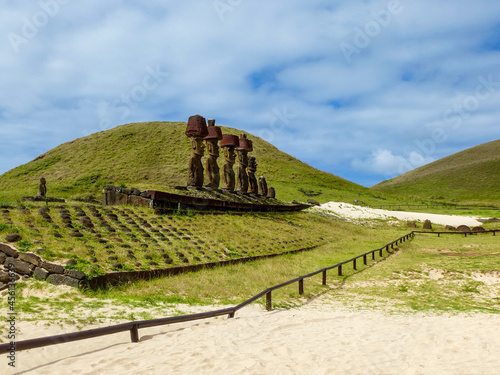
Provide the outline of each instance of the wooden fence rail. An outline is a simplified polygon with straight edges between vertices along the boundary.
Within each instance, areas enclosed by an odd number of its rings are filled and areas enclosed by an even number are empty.
[[[461,205],[446,203],[438,203],[434,204],[398,204],[390,205],[370,206],[367,207],[375,209],[408,208],[448,208],[460,210],[467,210],[471,209],[484,210],[500,210],[500,207],[490,206],[481,206],[465,205]]]
[[[128,322],[111,326],[70,333],[26,340],[15,342],[15,351],[31,349],[63,343],[75,341],[128,331],[130,332],[132,342],[139,342],[139,329],[151,327],[185,322],[227,315],[229,318],[233,318],[236,312],[244,307],[265,296],[266,300],[266,310],[272,310],[272,292],[276,290],[297,282],[300,294],[304,294],[304,280],[322,273],[322,285],[326,285],[327,281],[327,272],[331,270],[337,269],[338,276],[343,276],[343,266],[352,263],[353,270],[357,270],[357,260],[363,258],[363,264],[367,265],[367,258],[370,254],[374,261],[377,251],[382,258],[384,249],[390,255],[394,247],[411,239],[415,236],[415,233],[436,234],[465,234],[462,232],[424,232],[414,231],[403,236],[392,242],[385,245],[378,249],[372,250],[345,261],[336,264],[282,283],[269,288],[236,306],[228,308],[208,312],[149,320]],[[0,344],[0,354],[8,353],[13,349],[10,343]],[[492,233],[495,235],[499,230],[492,230],[478,233]]]

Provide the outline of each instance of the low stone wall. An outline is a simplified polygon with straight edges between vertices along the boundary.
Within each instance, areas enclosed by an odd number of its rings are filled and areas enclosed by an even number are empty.
[[[103,199],[102,204],[103,206],[116,205],[130,205],[142,207],[149,207],[151,203],[151,199],[147,199],[145,191],[141,192],[139,189],[131,188],[122,188],[112,185],[108,185],[103,188]]]
[[[206,263],[184,266],[180,266],[161,269],[137,271],[119,271],[109,272],[104,275],[95,277],[88,281],[87,286],[92,289],[96,289],[112,285],[118,285],[124,283],[140,280],[150,280],[150,279],[163,277],[198,271],[204,269],[244,263],[261,259],[265,259],[272,258],[288,254],[294,254],[315,249],[320,245],[314,245],[314,246],[303,248],[282,253],[274,254],[259,255],[251,257],[246,257]]]
[[[33,196],[34,197],[28,196],[22,198],[23,201],[43,202],[63,203],[66,201],[63,199],[51,197]]]
[[[8,244],[0,243],[0,265],[3,265],[4,270],[0,270],[0,290],[7,288],[10,279],[9,270],[12,269],[11,263],[14,267],[13,269],[16,275],[16,280],[32,276],[41,280],[46,280],[55,285],[66,285],[76,287],[85,285],[85,274],[81,271],[66,269],[64,266],[43,261],[38,255],[31,253],[20,253],[15,248]]]
[[[141,280],[149,280],[153,278],[176,275],[183,273],[198,271],[202,269],[243,263],[260,259],[272,258],[287,254],[293,254],[311,250],[317,248],[319,245],[312,246],[283,253],[262,255],[194,265],[173,267],[169,268],[144,271],[127,271],[109,272],[102,276],[98,276],[90,280],[86,280],[85,275],[82,271],[65,269],[62,265],[54,264],[43,261],[40,257],[32,253],[20,253],[15,248],[8,244],[0,243],[0,264],[3,264],[5,270],[0,270],[0,290],[7,289],[10,277],[9,272],[9,264],[13,264],[15,268],[16,280],[23,278],[33,277],[40,280],[46,280],[55,285],[66,285],[74,287],[88,287],[95,289],[110,285],[116,285],[127,282]]]

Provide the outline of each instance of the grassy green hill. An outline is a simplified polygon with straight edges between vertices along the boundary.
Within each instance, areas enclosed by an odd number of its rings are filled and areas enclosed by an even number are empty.
[[[449,156],[373,186],[372,190],[379,192],[418,197],[424,199],[439,199],[463,203],[495,204],[500,207],[500,139],[488,143],[482,144]]]
[[[18,167],[0,176],[0,201],[7,202],[18,200],[23,196],[36,195],[40,177],[45,177],[47,181],[48,196],[66,198],[92,198],[100,200],[103,186],[108,184],[121,185],[138,188],[142,190],[151,189],[161,190],[166,186],[185,185],[187,178],[187,167],[190,154],[189,140],[184,134],[186,122],[148,122],[122,125],[109,130],[93,134],[61,145],[41,155],[34,160]],[[382,196],[378,198],[368,189],[329,173],[320,171],[280,151],[268,142],[249,134],[248,136],[254,143],[254,154],[259,165],[257,174],[266,176],[269,186],[275,187],[278,199],[285,201],[297,200],[304,201],[309,197],[301,191],[322,194],[313,197],[322,203],[331,200],[351,201],[358,199],[370,204],[387,198]],[[240,130],[223,127],[223,133],[240,134]],[[222,154],[218,165],[224,164]]]

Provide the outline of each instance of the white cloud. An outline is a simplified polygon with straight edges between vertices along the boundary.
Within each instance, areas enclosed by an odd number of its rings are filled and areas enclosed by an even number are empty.
[[[352,43],[357,28],[362,30],[377,18],[373,14],[387,9],[388,1],[354,1],[300,0],[224,2],[231,7],[221,20],[211,1],[196,0],[183,2],[153,0],[142,4],[112,0],[104,2],[91,0],[66,4],[15,53],[6,36],[11,32],[22,33],[24,18],[31,19],[41,9],[38,3],[7,2],[0,18],[0,70],[0,144],[2,151],[22,137],[26,162],[52,147],[92,131],[134,121],[160,120],[181,122],[196,113],[215,118],[222,124],[264,135],[284,151],[306,162],[336,171],[350,167],[360,175],[377,173],[381,179],[398,171],[398,166],[422,156],[425,161],[439,158],[473,145],[500,138],[498,125],[500,86],[492,86],[492,96],[482,101],[474,111],[462,112],[456,108],[475,92],[479,77],[493,76],[494,82],[500,82],[498,66],[500,47],[485,49],[483,44],[498,31],[500,4],[485,0],[472,2],[464,0],[420,1],[399,0],[402,8],[348,63],[340,47],[343,42]],[[167,74],[158,85],[143,87],[148,69],[158,67]],[[296,115],[284,122],[273,122],[273,116],[284,108]],[[437,129],[444,129],[447,139],[439,143],[432,139]],[[12,167],[3,156],[0,160],[0,173]],[[135,99],[124,106],[123,101],[128,95]],[[434,147],[421,148],[431,139]]]
[[[394,155],[391,150],[383,149],[377,149],[366,159],[355,158],[352,162],[352,167],[357,170],[374,174],[378,174],[386,176],[394,176],[429,163],[435,160],[433,158],[427,157],[416,151],[413,151],[406,157],[399,155]]]

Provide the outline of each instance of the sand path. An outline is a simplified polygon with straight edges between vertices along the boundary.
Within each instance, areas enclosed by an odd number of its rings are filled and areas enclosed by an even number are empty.
[[[320,210],[326,212],[332,213],[340,217],[351,220],[368,219],[388,219],[395,218],[399,220],[407,221],[411,220],[424,222],[427,218],[433,223],[437,224],[454,226],[467,225],[471,227],[478,226],[482,224],[476,217],[466,216],[433,214],[416,212],[394,211],[376,209],[340,202],[329,202],[317,207],[313,207],[312,210]]]
[[[17,353],[18,372],[10,371],[6,373],[33,374],[222,374],[407,374],[500,374],[500,316],[483,314],[465,315],[389,315],[381,311],[345,310],[321,297],[309,305],[299,308],[266,312],[260,306],[254,305],[241,310],[234,319],[221,318],[140,330],[141,343],[130,343],[128,333],[119,334]],[[35,337],[48,334],[47,329],[31,325],[24,325],[25,337]],[[75,331],[74,327],[66,327],[65,331]],[[3,357],[0,368],[6,364]]]

